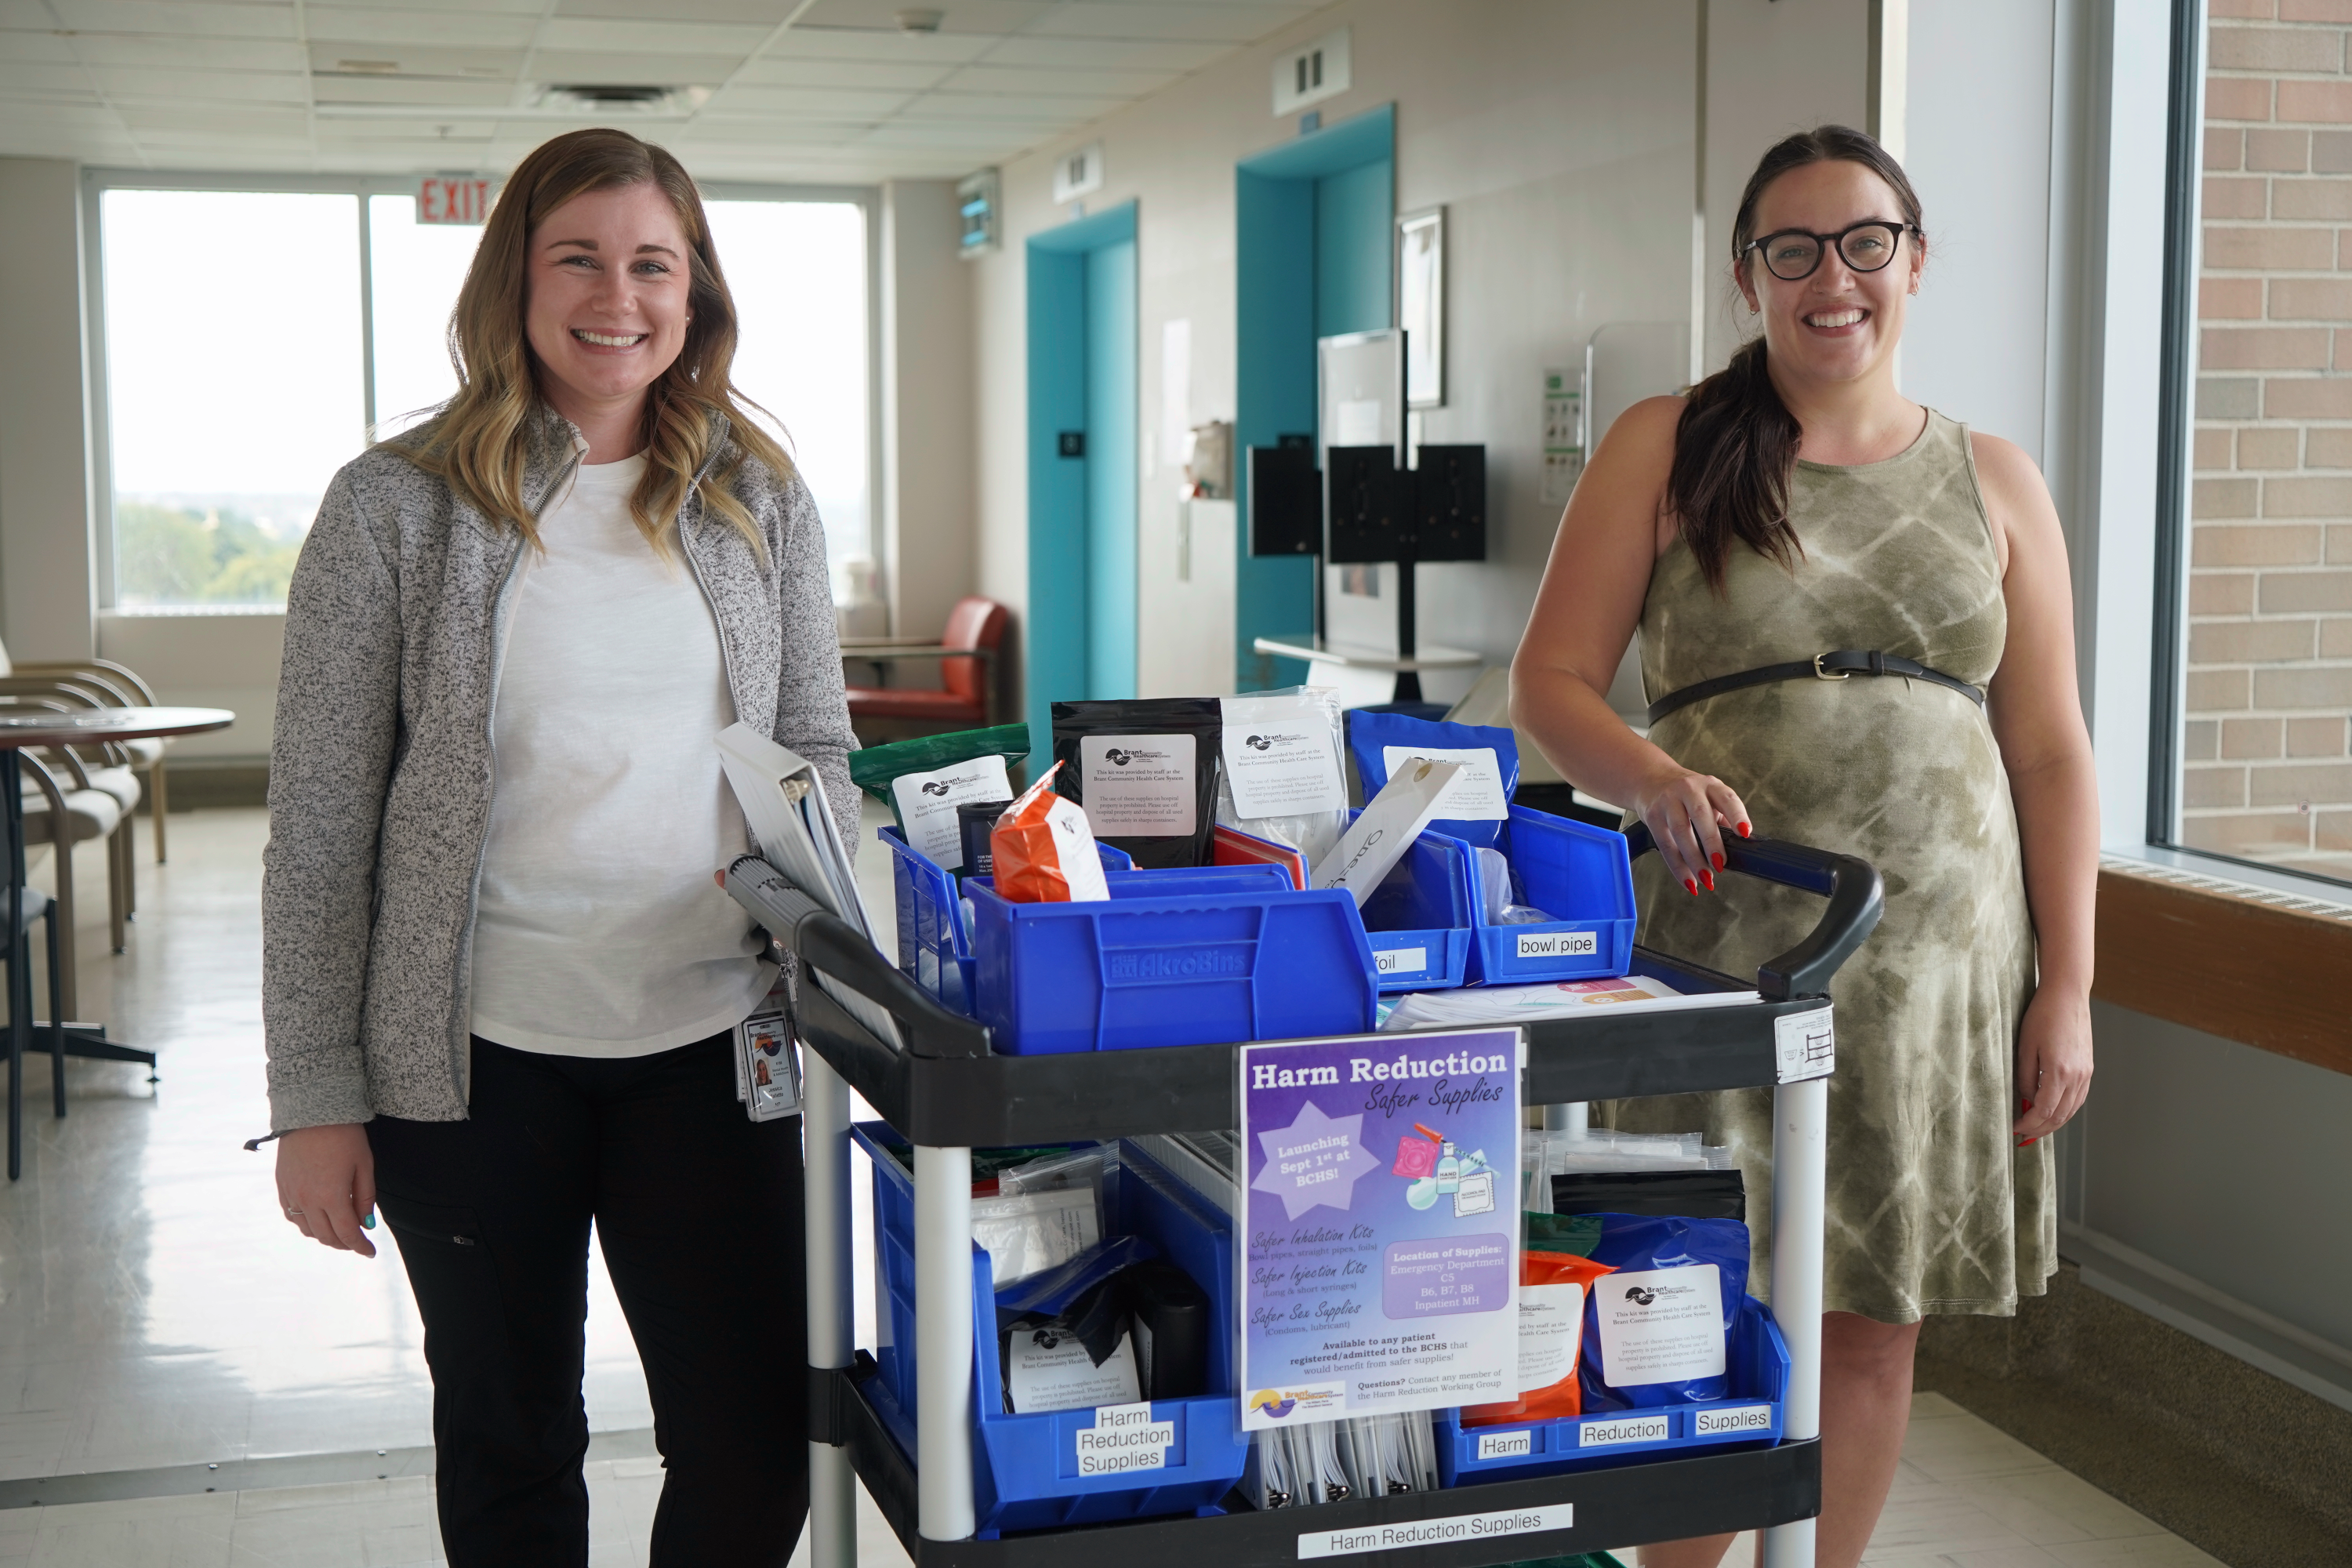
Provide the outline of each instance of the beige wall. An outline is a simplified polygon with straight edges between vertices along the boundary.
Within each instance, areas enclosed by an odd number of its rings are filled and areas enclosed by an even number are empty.
[[[972,589],[974,575],[973,422],[971,399],[973,372],[972,268],[957,256],[961,226],[952,183],[894,182],[884,186],[881,202],[882,299],[877,302],[883,372],[881,558],[895,635],[927,637],[937,633],[955,601]],[[894,671],[894,682],[929,684],[936,670],[913,663]]]
[[[87,658],[95,651],[90,474],[87,441],[88,389],[84,367],[79,171],[68,161],[0,158],[0,230],[10,237],[9,328],[0,335],[0,630],[13,657],[22,659]]]

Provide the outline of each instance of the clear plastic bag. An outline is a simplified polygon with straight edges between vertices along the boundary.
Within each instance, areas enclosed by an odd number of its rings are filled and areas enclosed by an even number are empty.
[[[1223,742],[1230,759],[1219,775],[1216,822],[1298,850],[1309,868],[1316,867],[1346,830],[1349,816],[1343,768],[1344,727],[1339,692],[1327,687],[1295,687],[1221,700],[1225,725]],[[1236,801],[1234,779],[1238,771],[1247,782],[1256,758],[1277,756],[1283,741],[1294,755],[1319,747],[1328,760],[1331,805],[1286,815],[1245,816]],[[1238,764],[1231,761],[1238,747],[1244,757]],[[1289,786],[1305,794],[1303,785]]]
[[[1729,1170],[1735,1167],[1727,1147],[1704,1145],[1702,1133],[1649,1134],[1597,1128],[1586,1130],[1530,1131],[1523,1134],[1521,1148],[1522,1206],[1528,1213],[1553,1213],[1550,1181],[1553,1175],[1607,1171]]]

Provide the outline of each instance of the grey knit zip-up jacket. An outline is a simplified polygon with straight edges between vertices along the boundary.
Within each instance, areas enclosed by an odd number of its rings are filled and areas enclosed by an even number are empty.
[[[495,774],[489,731],[499,657],[522,540],[513,526],[495,524],[397,453],[376,447],[347,465],[333,479],[302,549],[289,592],[268,794],[271,820],[264,884],[264,1015],[273,1129],[368,1121],[374,1115],[450,1121],[467,1116],[470,940]],[[815,763],[853,850],[858,808],[845,763],[855,746],[842,683],[822,523],[804,484],[747,458],[730,482],[767,543],[763,563],[738,530],[690,495],[677,522],[683,553],[713,611],[735,713]],[[577,428],[544,408],[530,434],[523,500],[537,513],[576,462]]]

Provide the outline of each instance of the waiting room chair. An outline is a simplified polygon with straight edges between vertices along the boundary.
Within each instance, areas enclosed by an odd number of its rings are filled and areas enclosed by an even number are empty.
[[[12,663],[4,646],[0,647],[0,696],[11,694],[11,681],[21,679],[68,685],[89,697],[94,706],[159,706],[152,688],[130,668],[101,658]],[[165,863],[168,787],[164,755],[172,742],[163,738],[145,738],[111,743],[122,764],[145,776],[146,793],[152,803],[156,863]],[[126,815],[135,810],[137,795],[122,802]],[[121,792],[101,784],[119,796]]]
[[[883,664],[908,659],[939,659],[940,689],[851,686],[846,689],[852,722],[880,721],[967,729],[994,723],[1003,647],[1010,615],[1003,605],[975,595],[961,599],[951,609],[937,642],[893,642],[847,645],[841,652],[845,662]]]

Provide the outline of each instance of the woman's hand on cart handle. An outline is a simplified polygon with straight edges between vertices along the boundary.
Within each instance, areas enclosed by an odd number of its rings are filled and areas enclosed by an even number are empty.
[[[376,1249],[364,1232],[373,1226],[376,1197],[372,1149],[363,1125],[344,1122],[294,1130],[280,1134],[275,1180],[283,1217],[310,1237],[331,1248],[352,1251],[373,1258]]]
[[[1672,764],[1643,782],[1628,804],[1648,828],[1673,878],[1693,893],[1715,889],[1715,872],[1726,867],[1723,835],[1731,831],[1746,837],[1751,830],[1747,809],[1738,794],[1719,779]]]
[[[2039,989],[2026,1009],[2019,1032],[2017,1086],[2022,1110],[2013,1127],[2021,1147],[2056,1131],[2076,1114],[2086,1100],[2093,1071],[2093,1034],[2086,995],[2070,989],[2051,986]]]

